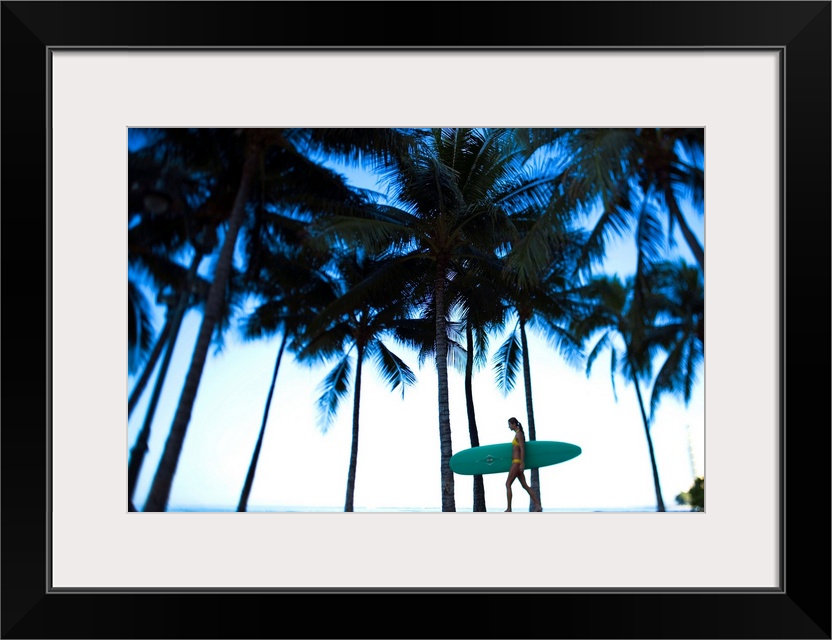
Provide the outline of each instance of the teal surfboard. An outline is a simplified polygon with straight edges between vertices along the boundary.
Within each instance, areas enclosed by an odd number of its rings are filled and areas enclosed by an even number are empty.
[[[470,448],[459,452],[450,458],[450,467],[453,472],[462,475],[482,475],[494,473],[506,473],[510,469],[513,448],[511,443],[503,443]],[[579,446],[565,442],[537,441],[526,441],[525,448],[525,469],[534,469],[564,462],[577,457],[582,451]]]

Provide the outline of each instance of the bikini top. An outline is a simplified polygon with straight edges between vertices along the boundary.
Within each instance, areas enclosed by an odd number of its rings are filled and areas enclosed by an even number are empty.
[[[512,440],[512,444],[516,446],[520,445],[515,436],[515,438]]]

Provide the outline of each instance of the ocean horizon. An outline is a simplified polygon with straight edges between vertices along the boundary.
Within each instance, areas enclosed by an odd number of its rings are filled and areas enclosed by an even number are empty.
[[[306,514],[323,513],[344,513],[343,507],[329,506],[311,506],[277,505],[275,506],[255,506],[248,509],[245,513],[302,513]],[[655,506],[635,506],[631,507],[590,507],[548,508],[544,507],[543,512],[554,513],[657,513]],[[440,507],[355,507],[353,513],[443,513]],[[237,513],[236,507],[228,506],[215,507],[203,506],[176,506],[165,511],[169,513]],[[691,511],[689,507],[685,505],[666,506],[666,513],[705,513]],[[505,509],[499,508],[487,508],[486,513],[503,513]],[[450,513],[472,513],[472,507],[466,507]],[[527,512],[527,509],[515,509],[516,513]]]

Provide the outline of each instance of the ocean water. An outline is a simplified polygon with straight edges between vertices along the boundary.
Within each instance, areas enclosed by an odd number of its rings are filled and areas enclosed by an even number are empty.
[[[542,512],[555,513],[657,513],[655,506],[615,507],[557,508],[544,508]],[[301,506],[293,506],[280,505],[271,507],[253,506],[246,513],[343,513],[343,507]],[[441,507],[355,507],[354,513],[442,513]],[[175,506],[168,509],[169,513],[217,513],[236,512],[236,507],[180,506]],[[677,505],[666,505],[666,513],[692,513],[688,507]],[[505,511],[501,508],[488,508],[486,513],[501,513]],[[472,507],[457,509],[456,513],[472,513]],[[527,512],[527,509],[517,509],[516,512]]]

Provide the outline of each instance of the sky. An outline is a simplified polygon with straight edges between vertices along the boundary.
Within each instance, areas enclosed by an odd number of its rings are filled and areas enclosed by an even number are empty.
[[[656,500],[646,438],[634,386],[618,375],[613,393],[608,353],[598,358],[589,377],[584,369],[566,365],[540,335],[531,332],[528,341],[537,439],[570,442],[583,448],[578,458],[538,470],[543,511],[655,510]],[[167,510],[227,511],[236,509],[257,439],[281,337],[247,343],[233,329],[227,333],[222,350],[209,353],[171,491]],[[358,460],[354,500],[356,511],[441,510],[438,398],[435,365],[427,361],[420,369],[415,353],[388,340],[387,344],[416,373],[416,385],[390,392],[371,362],[365,364],[362,382]],[[249,511],[294,510],[343,511],[351,444],[352,394],[342,400],[337,417],[326,432],[320,430],[315,403],[329,366],[297,364],[288,351],[282,359],[248,507]],[[651,430],[665,508],[677,510],[676,495],[689,489],[695,477],[704,475],[704,367],[688,404],[668,396],[659,404]],[[153,423],[149,445],[135,495],[136,506],[141,510],[170,429],[201,321],[201,313],[192,310],[185,316]],[[497,389],[490,363],[494,351],[505,340],[506,333],[492,338],[488,365],[474,372],[473,391],[480,445],[509,442],[513,436],[506,423],[514,415],[528,428],[522,373],[513,390],[505,396]],[[452,453],[470,447],[462,373],[449,369]],[[628,236],[610,245],[605,270],[626,277],[635,265],[634,240]],[[505,474],[484,475],[487,511],[503,511],[506,505]],[[127,424],[128,453],[143,423],[155,380],[154,374]],[[454,474],[456,511],[472,511],[473,477]],[[339,168],[356,187],[377,188],[371,175]],[[526,508],[529,500],[517,481],[513,488],[515,510]],[[688,219],[704,246],[704,217],[690,214]],[[681,238],[675,244],[679,256],[694,263]],[[157,331],[165,318],[158,309]],[[128,393],[137,377],[128,375]]]

